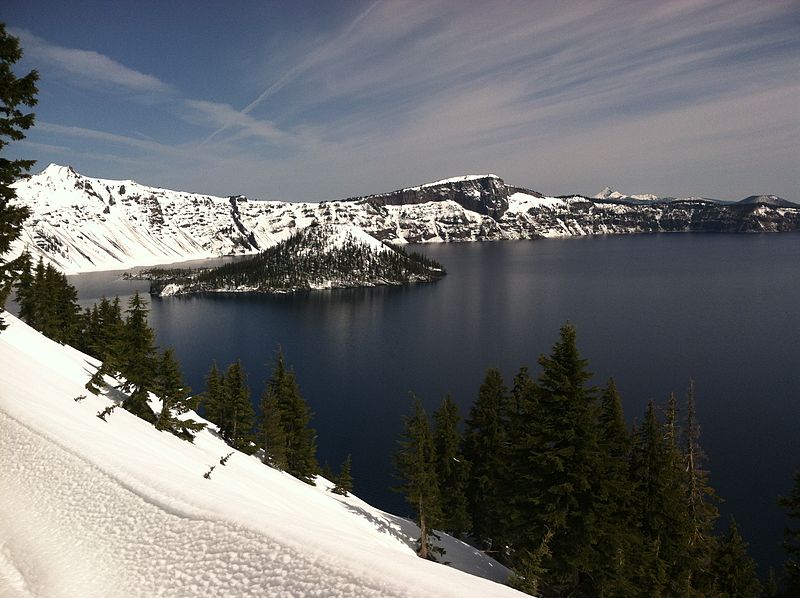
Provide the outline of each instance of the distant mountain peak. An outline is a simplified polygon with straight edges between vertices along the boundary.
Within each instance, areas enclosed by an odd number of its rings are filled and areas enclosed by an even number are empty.
[[[81,176],[74,170],[72,166],[68,165],[65,166],[54,163],[50,163],[47,167],[42,170],[39,175],[51,178],[64,178]]]
[[[599,199],[603,198],[607,198],[612,195],[617,194],[619,193],[615,191],[609,186],[606,186],[602,191],[592,197],[595,198]]]
[[[736,203],[743,204],[757,204],[768,205],[776,207],[788,207],[795,208],[800,207],[800,204],[791,202],[776,195],[768,194],[762,194],[758,195],[750,195]]]
[[[617,191],[608,186],[606,186],[601,192],[593,196],[592,199],[610,200],[627,199],[642,201],[654,201],[660,199],[659,196],[652,194],[638,194],[628,195]]]

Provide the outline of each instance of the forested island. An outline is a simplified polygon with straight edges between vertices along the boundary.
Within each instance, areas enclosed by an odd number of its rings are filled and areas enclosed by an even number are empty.
[[[435,281],[446,273],[440,264],[423,255],[387,245],[354,227],[346,225],[320,225],[306,228],[251,258],[228,263],[212,268],[186,269],[170,269],[154,268],[141,271],[134,276],[151,280],[150,293],[157,296],[166,296],[199,293],[260,293],[279,294],[312,289],[353,288]]]

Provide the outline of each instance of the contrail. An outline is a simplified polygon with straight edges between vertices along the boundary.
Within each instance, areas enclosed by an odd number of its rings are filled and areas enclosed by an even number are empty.
[[[341,40],[351,34],[353,30],[357,27],[382,0],[377,0],[354,19],[346,29],[335,38],[324,45],[300,63],[294,66],[262,92],[259,96],[239,112],[246,115],[266,98],[284,87],[299,75],[313,66],[325,55],[329,53],[330,49]],[[227,124],[211,133],[200,145],[205,144],[227,128]]]

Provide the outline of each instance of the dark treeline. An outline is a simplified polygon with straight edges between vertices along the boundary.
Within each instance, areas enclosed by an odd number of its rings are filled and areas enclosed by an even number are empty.
[[[273,368],[260,400],[260,413],[257,418],[253,409],[245,373],[239,361],[228,366],[224,373],[219,372],[217,365],[213,364],[206,378],[207,391],[201,396],[201,403],[206,418],[217,425],[221,435],[232,447],[247,453],[258,453],[265,464],[285,471],[301,480],[313,485],[315,477],[319,471],[316,455],[316,431],[309,426],[312,415],[299,390],[294,373],[286,364],[282,352],[278,350]]]
[[[419,555],[431,559],[437,550],[434,529],[443,530],[475,544],[514,570],[512,586],[543,597],[580,596],[743,596],[777,595],[774,580],[762,589],[754,563],[733,519],[717,535],[718,499],[709,482],[699,435],[692,382],[681,410],[674,394],[663,408],[649,403],[641,424],[629,430],[613,378],[602,390],[588,385],[591,375],[576,348],[575,328],[565,324],[551,354],[539,356],[540,373],[535,381],[523,367],[508,388],[498,370],[488,370],[461,434],[457,409],[449,396],[434,413],[432,425],[418,398],[409,416],[394,460],[403,491],[420,525]],[[796,589],[800,532],[787,530],[787,585]],[[800,473],[793,494],[782,503],[800,518]]]
[[[41,258],[34,268],[29,253],[23,253],[19,261],[19,273],[16,282],[16,300],[19,305],[19,315],[21,319],[50,338],[62,344],[79,345],[85,324],[85,319],[77,302],[77,292],[73,286],[68,283],[65,275],[49,264],[44,265]]]
[[[282,292],[316,287],[330,282],[333,286],[346,287],[382,283],[399,284],[419,280],[432,280],[444,274],[444,269],[440,264],[418,253],[407,254],[402,248],[387,247],[379,252],[349,236],[337,245],[331,243],[332,233],[325,226],[312,226],[298,232],[283,242],[265,250],[253,258],[231,262],[212,269],[188,270],[166,270],[152,269],[146,272],[153,279],[150,292],[158,295],[167,284],[177,284],[183,287],[182,292],[198,292],[241,288],[261,292]]]

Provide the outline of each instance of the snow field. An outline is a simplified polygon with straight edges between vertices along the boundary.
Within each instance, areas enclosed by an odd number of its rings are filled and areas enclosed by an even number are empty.
[[[0,596],[21,596],[490,596],[519,595],[509,588],[416,557],[411,547],[418,529],[410,521],[381,512],[355,497],[339,498],[325,491],[328,483],[320,478],[314,488],[238,452],[222,467],[218,459],[232,451],[211,430],[200,433],[194,445],[162,432],[119,408],[102,421],[94,415],[112,402],[113,395],[95,397],[82,388],[98,363],[75,350],[50,341],[9,314],[3,314],[10,327],[0,335],[0,515]],[[446,560],[463,569],[502,581],[508,571],[467,545],[445,536]],[[212,465],[216,466],[208,480],[202,476]]]

